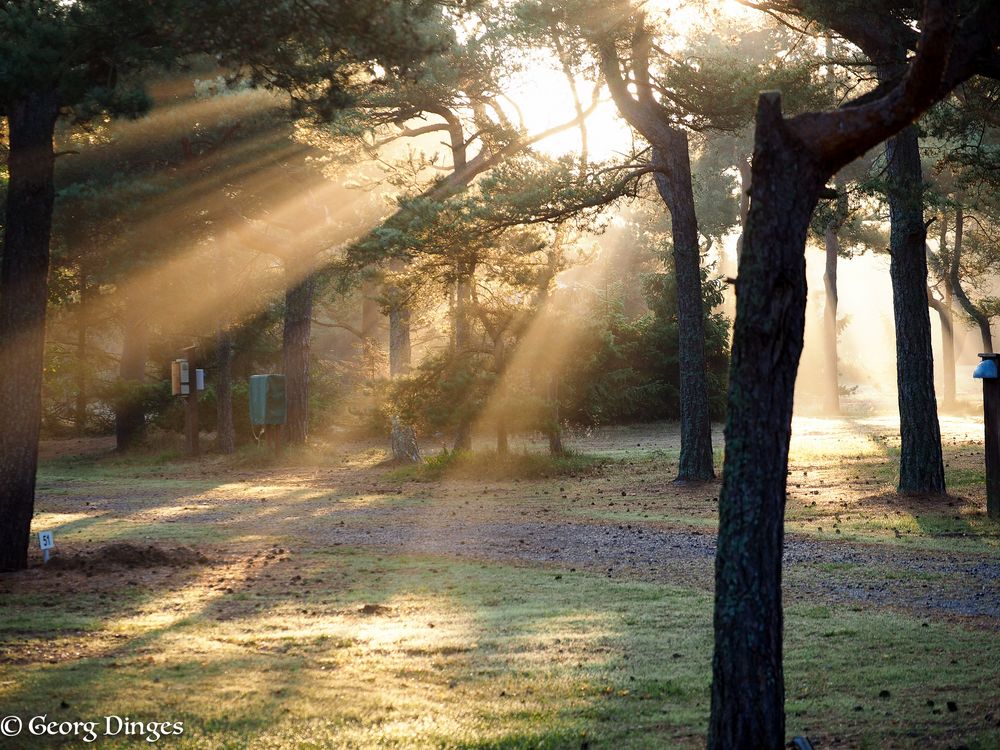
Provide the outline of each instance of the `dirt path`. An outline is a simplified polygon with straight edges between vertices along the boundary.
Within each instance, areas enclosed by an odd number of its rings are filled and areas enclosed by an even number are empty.
[[[203,462],[181,472],[150,467],[134,474],[67,476],[40,480],[38,510],[52,513],[51,526],[59,531],[92,523],[122,523],[132,529],[168,524],[287,543],[292,547],[360,546],[395,553],[424,553],[517,564],[551,566],[554,574],[571,569],[707,589],[713,585],[718,484],[686,487],[674,485],[667,452],[677,447],[678,434],[672,426],[601,429],[576,439],[582,448],[600,455],[618,455],[617,463],[596,474],[532,480],[450,480],[432,483],[397,481],[380,463],[380,450],[355,448],[326,456],[314,466],[239,469]],[[984,533],[996,534],[977,519],[980,488],[976,482],[961,484],[950,498],[923,501],[896,497],[885,445],[894,439],[896,428],[883,420],[800,420],[789,480],[789,534],[786,539],[784,579],[788,600],[899,609],[922,616],[966,621],[976,626],[1000,631],[1000,557]],[[956,479],[974,475],[982,461],[980,425],[944,420],[945,447]],[[884,531],[885,543],[814,537],[809,531],[845,533],[874,527]],[[967,536],[969,543],[946,552],[925,548],[938,535]],[[897,538],[918,541],[913,546],[893,543]]]
[[[339,517],[343,525],[313,529],[313,541],[322,544],[362,546],[393,552],[429,553],[495,561],[552,565],[557,568],[580,568],[612,575],[711,588],[715,549],[715,533],[661,528],[644,524],[497,521],[473,522],[430,516],[419,510],[368,511]],[[919,551],[790,537],[785,544],[786,590],[792,598],[897,607],[936,615],[975,618],[982,626],[1000,630],[1000,562],[988,557]]]

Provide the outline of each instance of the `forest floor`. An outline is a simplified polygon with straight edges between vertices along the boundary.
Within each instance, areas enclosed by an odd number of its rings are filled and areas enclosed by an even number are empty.
[[[275,461],[249,451],[188,461],[151,453],[116,458],[105,441],[52,441],[43,446],[35,530],[54,530],[57,556],[44,568],[35,549],[30,570],[0,579],[0,713],[62,721],[117,715],[143,721],[183,721],[185,734],[159,743],[182,748],[427,747],[486,748],[702,747],[709,706],[712,570],[719,484],[674,485],[678,446],[677,426],[658,424],[596,430],[567,437],[574,455],[557,463],[538,457],[542,443],[519,438],[506,461],[489,454],[485,436],[472,457],[435,456],[421,469],[390,467],[380,445],[330,443]],[[943,418],[949,498],[901,497],[893,491],[899,458],[893,419],[796,419],[791,457],[785,559],[786,685],[789,736],[805,733],[821,748],[1000,748],[1000,526],[984,517],[982,422]],[[0,747],[50,747],[53,739],[21,736]],[[102,741],[104,747],[134,746],[141,738],[120,736]]]

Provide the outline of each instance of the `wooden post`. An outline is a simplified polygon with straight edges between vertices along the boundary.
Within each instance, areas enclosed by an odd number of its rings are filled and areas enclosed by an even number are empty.
[[[981,378],[983,383],[985,440],[985,453],[987,504],[987,516],[993,519],[1000,519],[1000,380],[997,376],[998,355],[991,353],[979,354],[983,361],[977,369],[975,376]],[[993,363],[990,369],[988,363]]]
[[[184,349],[184,355],[188,362],[189,384],[189,391],[185,398],[185,420],[186,452],[188,456],[197,457],[200,453],[198,415],[197,364],[197,349],[194,345]]]

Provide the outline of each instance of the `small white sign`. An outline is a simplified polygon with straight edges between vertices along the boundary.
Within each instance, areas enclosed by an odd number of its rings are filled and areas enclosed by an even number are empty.
[[[201,391],[205,390],[205,371],[199,367],[195,372],[196,376],[196,390]]]
[[[39,546],[43,553],[43,559],[46,564],[49,561],[50,551],[54,546],[54,542],[53,535],[51,531],[38,532],[38,538]]]

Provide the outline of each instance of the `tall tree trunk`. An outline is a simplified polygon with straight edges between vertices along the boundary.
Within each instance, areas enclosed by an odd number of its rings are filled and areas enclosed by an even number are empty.
[[[77,322],[76,383],[76,389],[74,415],[74,426],[77,434],[82,435],[86,433],[88,395],[87,391],[88,371],[88,352],[87,348],[89,327],[89,304],[87,264],[85,258],[81,258],[79,264],[78,290],[80,295]]]
[[[381,353],[376,334],[381,315],[378,303],[375,297],[375,289],[366,285],[363,295],[362,305],[361,328],[362,365],[364,369],[366,379],[370,382],[376,380],[380,375],[379,369]]]
[[[550,455],[556,456],[563,455],[565,451],[562,441],[561,423],[559,397],[559,375],[554,373],[549,375],[547,383],[547,399],[549,407],[549,414],[547,430],[547,435]]]
[[[840,389],[838,373],[839,360],[838,351],[838,303],[839,299],[837,275],[840,246],[838,234],[842,221],[839,217],[831,219],[824,228],[825,260],[824,283],[826,298],[824,313],[824,341],[825,363],[824,395],[823,400],[825,413],[836,415],[840,413]],[[838,201],[842,189],[838,185]]]
[[[506,353],[503,330],[499,330],[494,343],[494,366],[497,376],[498,391],[497,396],[498,408],[496,422],[497,455],[507,455],[509,451],[509,444],[506,414],[506,404],[504,400],[503,380],[506,363]]]
[[[411,369],[410,308],[402,298],[400,290],[396,288],[390,288],[387,293],[390,304],[389,309],[389,356],[390,378],[405,376]],[[391,417],[391,432],[390,439],[393,461],[419,463],[422,459],[413,426],[404,423],[396,414]]]
[[[123,452],[134,447],[141,442],[145,434],[145,411],[140,389],[145,379],[149,339],[148,322],[139,306],[140,300],[135,292],[126,292],[123,310],[123,342],[119,368],[119,377],[122,387],[122,395],[115,408],[116,451]]]
[[[952,285],[949,275],[947,244],[948,221],[946,213],[940,215],[940,226],[939,257],[943,267],[941,271],[943,300],[939,302],[927,294],[932,306],[939,315],[941,330],[942,354],[942,375],[943,407],[952,408],[956,403],[956,366]]]
[[[289,445],[305,445],[308,429],[308,412],[309,358],[313,295],[313,276],[307,272],[304,276],[293,268],[286,268],[286,283],[283,340],[283,356],[287,406],[286,439]]]
[[[933,297],[928,288],[928,306],[938,314],[941,330],[941,341],[942,347],[941,354],[943,382],[942,387],[942,407],[947,408],[953,406],[955,402],[955,361],[953,323],[953,318],[948,300],[939,300]]]
[[[944,493],[945,487],[941,441],[934,386],[930,320],[927,302],[926,228],[923,220],[922,177],[917,129],[911,125],[886,142],[887,174],[887,196],[890,212],[890,274],[892,282],[896,340],[898,398],[900,417],[901,446],[899,491],[906,493]],[[880,67],[880,78],[887,75],[885,67]]]
[[[700,255],[688,149],[687,133],[675,130],[669,143],[654,145],[652,160],[657,188],[671,215],[672,238],[677,292],[677,311],[679,342],[681,451],[677,481],[700,481],[714,478],[714,473],[705,353],[705,317],[702,300]]]
[[[961,256],[963,249],[964,221],[964,210],[962,206],[958,205],[955,212],[955,238],[949,274],[952,289],[962,308],[977,325],[979,329],[984,353],[993,353],[993,347],[990,320],[979,307],[974,304],[968,296],[961,282]]]
[[[33,513],[41,413],[41,394],[50,239],[54,196],[54,167],[53,138],[59,103],[56,91],[29,94],[7,108],[9,148],[7,198],[4,241],[0,263],[0,361],[3,375],[0,379],[0,413],[5,421],[0,432],[0,572],[25,569]]]
[[[235,432],[233,418],[232,389],[232,371],[233,349],[231,326],[231,313],[225,304],[217,319],[216,336],[216,375],[215,390],[216,396],[217,450],[224,455],[232,454],[235,450]],[[231,272],[230,253],[230,237],[227,232],[224,241],[218,241],[216,246],[219,275],[227,280]]]
[[[783,124],[778,94],[763,94],[758,105],[750,212],[736,286],[737,306],[730,373],[723,486],[720,497],[718,546],[716,554],[712,702],[708,747],[713,750],[777,750],[784,745],[781,574],[787,466],[795,378],[802,349],[806,305],[805,242],[810,220],[826,175]]]
[[[216,359],[217,371],[215,387],[216,395],[217,427],[217,450],[223,454],[232,454],[235,450],[235,432],[233,418],[232,389],[232,368],[233,350],[232,337],[229,327],[221,323],[216,329]]]
[[[472,297],[473,271],[468,269],[461,269],[457,278],[455,312],[453,322],[455,346],[455,354],[464,367],[469,365],[468,359],[472,341]],[[467,404],[463,403],[453,449],[468,451],[472,450],[472,415]]]
[[[390,377],[402,376],[408,374],[411,368],[411,345],[410,310],[408,306],[403,303],[391,305],[389,312],[389,353]]]
[[[736,243],[737,266],[742,254],[750,201],[751,169],[750,163],[745,156],[737,150],[736,161],[740,177],[740,198],[739,207],[740,233]]]

